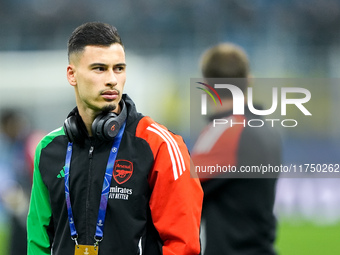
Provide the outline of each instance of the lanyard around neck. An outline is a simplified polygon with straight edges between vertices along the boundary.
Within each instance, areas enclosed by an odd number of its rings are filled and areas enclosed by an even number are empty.
[[[124,131],[126,123],[124,122],[118,134],[114,139],[113,143],[106,168],[105,176],[104,178],[98,215],[95,238],[96,244],[103,239],[103,231],[106,211],[110,186],[112,178],[113,169],[116,158],[120,144]],[[71,238],[77,243],[78,234],[76,230],[71,204],[69,187],[70,167],[71,160],[73,147],[73,143],[69,142],[68,144],[65,162],[65,190],[66,202],[68,213],[68,217],[71,233]]]

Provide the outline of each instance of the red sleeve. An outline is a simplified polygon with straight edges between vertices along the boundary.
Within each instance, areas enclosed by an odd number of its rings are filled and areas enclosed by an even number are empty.
[[[228,125],[222,125],[218,127],[214,127],[211,122],[202,132],[199,136],[192,150],[191,156],[194,164],[197,169],[195,169],[202,183],[212,178],[227,178],[224,173],[211,173],[206,169],[210,166],[237,166],[238,160],[238,153],[240,140],[242,133],[244,130],[244,126],[240,124],[235,125],[231,127]],[[244,116],[233,116],[231,117],[234,123],[241,123],[245,120]],[[205,172],[200,172],[200,168]]]
[[[163,255],[169,255],[200,254],[200,248],[199,233],[203,193],[199,180],[190,176],[190,157],[187,149],[181,137],[170,132],[164,127],[152,121],[149,117],[145,117],[140,122],[137,129],[137,135],[148,142],[154,155],[154,165],[149,176],[149,181],[152,192],[149,205],[151,210],[152,220],[163,242]]]

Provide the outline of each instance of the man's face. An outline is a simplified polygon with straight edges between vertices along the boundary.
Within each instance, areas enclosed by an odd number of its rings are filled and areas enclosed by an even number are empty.
[[[108,47],[100,46],[86,46],[83,52],[77,53],[70,57],[70,64],[67,69],[67,76],[70,83],[75,89],[77,106],[80,111],[94,115],[103,110],[108,110],[116,112],[120,111],[118,103],[119,103],[121,99],[126,78],[126,72],[125,53],[123,48],[120,44],[116,43]]]

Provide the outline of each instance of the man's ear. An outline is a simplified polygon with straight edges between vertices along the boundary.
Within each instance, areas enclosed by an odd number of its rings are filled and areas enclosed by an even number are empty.
[[[68,65],[67,68],[67,78],[70,84],[70,85],[74,86],[78,85],[77,84],[75,73],[75,69],[74,65]]]

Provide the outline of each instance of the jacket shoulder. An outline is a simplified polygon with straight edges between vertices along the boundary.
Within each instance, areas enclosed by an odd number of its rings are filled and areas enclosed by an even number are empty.
[[[65,135],[65,133],[62,127],[60,127],[52,131],[43,137],[40,141],[37,147],[37,149],[41,149],[40,150],[44,148],[53,141],[56,137],[60,136]]]
[[[179,143],[183,142],[182,138],[178,135],[175,134],[170,131],[163,125],[158,123],[151,118],[147,116],[144,116],[139,122],[136,129],[136,136],[141,138],[147,141],[151,147],[157,147],[164,143],[169,142],[174,142]]]

